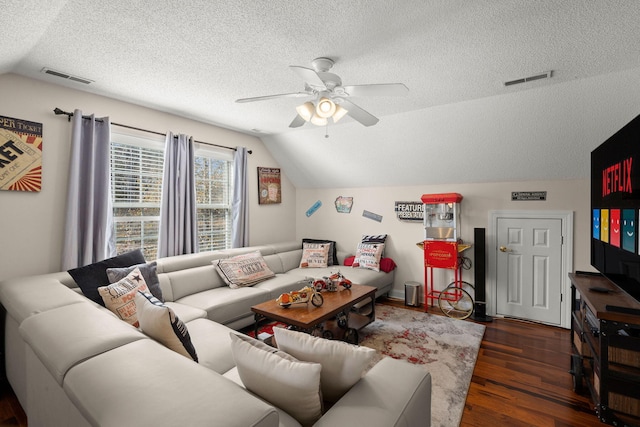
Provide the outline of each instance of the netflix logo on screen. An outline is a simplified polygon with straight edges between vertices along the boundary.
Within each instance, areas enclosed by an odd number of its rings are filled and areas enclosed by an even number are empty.
[[[632,170],[633,158],[629,157],[623,161],[613,164],[602,171],[602,196],[604,197],[615,192],[622,192],[631,193],[633,192],[631,175],[632,177]]]

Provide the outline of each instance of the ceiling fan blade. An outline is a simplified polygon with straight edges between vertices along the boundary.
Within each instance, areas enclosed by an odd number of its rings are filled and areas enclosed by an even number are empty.
[[[300,127],[306,123],[306,121],[300,115],[296,115],[296,116],[293,120],[289,126],[291,128],[295,128]]]
[[[393,83],[391,84],[373,84],[359,85],[343,86],[343,89],[351,96],[406,96],[410,90],[402,83]]]
[[[237,99],[235,102],[238,103],[245,103],[250,102],[267,100],[274,99],[278,98],[301,97],[311,96],[312,94],[305,92],[298,92],[294,93],[279,94],[263,96]]]
[[[316,72],[315,70],[308,68],[300,66],[290,66],[290,68],[310,86],[319,88],[322,90],[327,90],[325,84]]]
[[[347,114],[357,121],[366,126],[370,126],[374,125],[378,123],[379,119],[355,104],[347,100],[343,100],[340,105],[347,110]]]

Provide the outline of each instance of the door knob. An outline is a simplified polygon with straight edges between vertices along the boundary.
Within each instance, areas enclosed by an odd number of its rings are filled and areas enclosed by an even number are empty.
[[[508,252],[509,250],[508,248],[504,246],[500,246],[499,250],[502,252]]]

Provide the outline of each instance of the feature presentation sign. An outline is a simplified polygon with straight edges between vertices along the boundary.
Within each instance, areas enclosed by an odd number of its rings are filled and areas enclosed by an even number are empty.
[[[414,201],[395,201],[395,211],[398,219],[402,221],[415,222],[423,222],[424,213],[423,212],[423,203]]]
[[[40,191],[42,182],[42,124],[8,117],[0,116],[0,190],[27,191]]]

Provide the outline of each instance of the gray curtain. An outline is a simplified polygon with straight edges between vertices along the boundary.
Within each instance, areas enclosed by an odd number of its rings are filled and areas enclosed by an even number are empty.
[[[233,188],[232,211],[232,248],[249,246],[249,236],[248,221],[249,215],[247,181],[247,164],[248,152],[246,147],[236,147],[234,162],[234,177]]]
[[[81,110],[75,110],[72,119],[71,159],[69,175],[62,261],[62,269],[66,270],[93,263],[116,255],[115,240],[110,182],[110,121],[108,117],[96,120],[94,114],[84,119]]]
[[[181,134],[175,137],[170,131],[166,136],[160,218],[159,230],[158,253],[158,258],[198,252],[198,241],[196,207],[194,164],[194,150],[193,139],[187,135]]]

